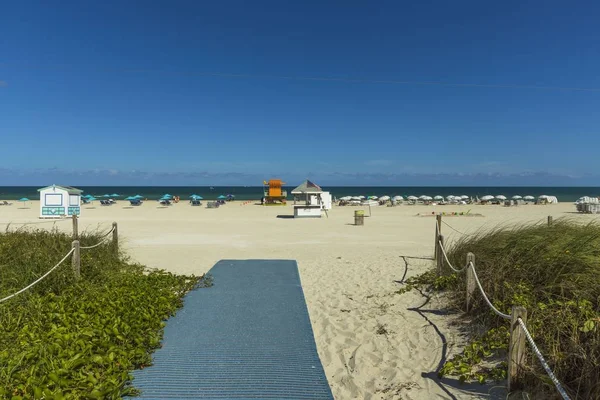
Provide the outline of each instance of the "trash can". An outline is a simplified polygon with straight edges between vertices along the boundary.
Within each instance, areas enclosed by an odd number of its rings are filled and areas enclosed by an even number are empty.
[[[364,210],[355,210],[354,217],[355,221],[355,225],[364,225]]]

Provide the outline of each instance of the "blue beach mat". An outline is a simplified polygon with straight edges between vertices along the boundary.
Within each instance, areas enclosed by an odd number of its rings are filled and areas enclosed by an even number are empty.
[[[190,292],[185,298],[183,308],[166,323],[163,346],[154,353],[152,366],[133,372],[133,386],[141,390],[141,399],[195,398],[212,399],[334,399],[318,356],[296,262],[291,260],[221,260],[210,270],[215,286]]]

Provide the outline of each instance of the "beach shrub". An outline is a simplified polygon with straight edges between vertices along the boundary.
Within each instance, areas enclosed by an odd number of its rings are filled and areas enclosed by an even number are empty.
[[[499,228],[470,236],[463,236],[448,247],[448,257],[453,266],[465,265],[467,252],[472,252],[476,258],[476,270],[482,285],[492,303],[503,313],[510,314],[512,306],[520,305],[526,308],[528,313],[527,326],[541,352],[563,386],[578,399],[600,398],[600,226],[597,222],[585,225],[567,220],[557,220],[551,227],[544,223]],[[506,360],[509,321],[500,318],[490,310],[477,290],[473,307],[469,314],[473,325],[483,328],[483,333],[476,336],[463,352],[447,363],[440,374],[457,374],[465,380],[505,377],[506,366],[497,364],[493,370],[483,366],[486,360]],[[527,344],[527,367],[524,372],[525,390],[545,398],[558,397],[554,386]],[[460,273],[454,285],[449,285],[451,301],[456,308],[464,309],[466,292],[464,273]]]
[[[0,398],[19,399],[119,398],[128,394],[135,394],[135,389],[128,385],[131,369],[142,368],[151,362],[151,352],[159,346],[166,319],[182,306],[182,296],[196,287],[210,285],[210,277],[180,276],[160,270],[148,271],[143,266],[129,262],[122,254],[117,254],[110,241],[94,249],[81,251],[81,281],[74,280],[69,259],[45,279],[28,291],[0,304]],[[0,299],[20,289],[36,279],[58,262],[70,250],[72,240],[69,235],[41,230],[19,230],[0,234]],[[102,238],[99,233],[84,233],[80,239],[83,246],[95,244]]]

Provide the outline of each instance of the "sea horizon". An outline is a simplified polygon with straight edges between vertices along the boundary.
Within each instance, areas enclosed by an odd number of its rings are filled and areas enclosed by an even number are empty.
[[[529,195],[536,197],[544,195],[556,196],[560,202],[572,202],[583,196],[600,196],[600,187],[583,186],[449,186],[350,186],[322,185],[323,190],[328,191],[336,198],[361,195],[368,196],[398,195],[405,196],[413,195],[417,196],[424,195],[433,196],[466,195],[472,197],[481,197],[485,195],[503,195],[509,197],[516,195],[524,196]],[[230,185],[226,186],[158,186],[110,185],[112,186],[75,186],[86,194],[90,194],[96,197],[117,193],[121,199],[129,196],[140,195],[148,199],[154,200],[159,198],[166,193],[186,199],[193,194],[199,195],[206,199],[214,199],[221,195],[233,194],[237,200],[256,200],[261,198],[263,186]],[[0,200],[17,200],[23,198],[38,200],[39,196],[37,190],[42,186],[0,186]],[[296,186],[283,186],[288,192],[288,199],[294,198],[290,193]]]

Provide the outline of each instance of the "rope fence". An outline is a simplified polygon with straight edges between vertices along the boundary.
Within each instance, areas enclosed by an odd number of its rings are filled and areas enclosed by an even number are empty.
[[[539,350],[526,326],[527,311],[523,307],[513,306],[511,315],[503,313],[493,305],[482,286],[475,268],[475,257],[474,253],[468,253],[466,265],[461,268],[457,268],[449,261],[444,244],[444,237],[441,233],[442,222],[442,214],[437,214],[435,231],[436,237],[434,255],[439,276],[444,275],[446,265],[456,273],[466,272],[466,308],[468,312],[472,304],[475,288],[478,288],[486,304],[499,317],[511,321],[508,367],[508,390],[517,385],[525,362],[525,339],[529,343],[544,369],[554,384],[557,390],[564,400],[570,400],[568,395],[552,371]],[[548,217],[548,225],[552,226],[552,218]],[[460,232],[443,222],[455,231]]]
[[[90,246],[80,246],[79,240],[74,240],[72,243],[72,248],[59,262],[39,278],[27,286],[12,294],[4,298],[0,299],[0,304],[24,292],[36,285],[58,268],[69,256],[71,256],[72,268],[76,280],[80,279],[81,260],[80,251],[84,249],[86,250],[95,248],[106,243],[110,234],[112,234],[112,242],[114,245],[115,251],[118,255],[118,226],[116,222],[112,222],[112,227],[108,232],[101,236],[100,242]],[[78,233],[76,232],[78,216],[73,216],[73,228],[74,226],[73,236],[77,237]]]
[[[43,275],[35,281],[29,285],[22,289],[2,299],[0,299],[0,303],[1,303],[10,299],[26,291],[32,287],[34,286],[45,278],[66,260],[66,259],[76,250],[72,248],[58,263]]]

